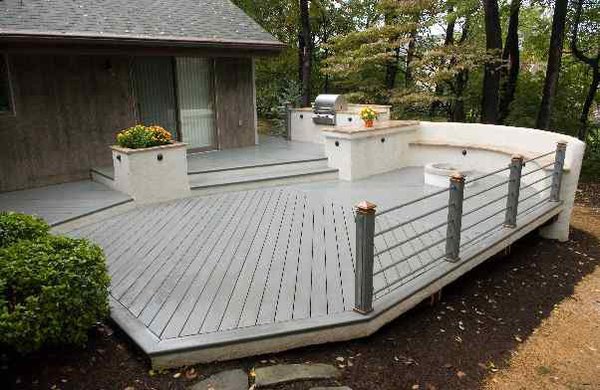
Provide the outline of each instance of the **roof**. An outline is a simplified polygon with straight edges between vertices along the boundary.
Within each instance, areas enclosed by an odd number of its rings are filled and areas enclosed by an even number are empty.
[[[131,42],[143,44],[168,44],[192,47],[234,47],[254,49],[280,49],[284,46],[240,9],[228,0],[33,0],[0,0],[0,39],[53,39],[121,43]]]

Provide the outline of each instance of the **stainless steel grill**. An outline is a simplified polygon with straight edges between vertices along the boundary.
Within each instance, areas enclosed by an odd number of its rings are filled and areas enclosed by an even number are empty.
[[[347,103],[345,99],[342,95],[326,94],[321,94],[315,100],[313,110],[314,113],[313,118],[313,122],[317,124],[332,125],[336,125],[336,113],[342,111],[347,110]]]

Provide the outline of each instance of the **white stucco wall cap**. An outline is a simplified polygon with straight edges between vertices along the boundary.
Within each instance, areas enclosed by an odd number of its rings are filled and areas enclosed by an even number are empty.
[[[389,121],[385,121],[375,122],[373,127],[365,127],[364,124],[358,125],[352,125],[334,126],[323,130],[323,135],[327,138],[333,138],[352,139],[376,137],[384,135],[406,132],[414,132],[418,130],[419,121],[411,121],[391,120]]]
[[[122,147],[115,145],[109,146],[113,150],[125,154],[133,154],[161,150],[166,150],[182,148],[187,147],[187,143],[181,142],[172,142],[174,143],[164,145],[154,146],[156,147],[134,149]]]
[[[422,146],[445,147],[460,148],[482,150],[506,154],[512,157],[515,156],[522,156],[525,160],[537,157],[541,153],[532,151],[525,150],[516,146],[502,146],[479,143],[458,142],[454,142],[446,140],[421,140],[409,142],[409,146]],[[551,155],[537,159],[540,164],[545,165],[554,161],[554,155]],[[565,165],[564,170],[569,172],[569,166]],[[564,141],[568,144],[568,141]]]

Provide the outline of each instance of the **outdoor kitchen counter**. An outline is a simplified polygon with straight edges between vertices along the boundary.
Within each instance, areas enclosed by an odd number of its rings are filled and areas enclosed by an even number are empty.
[[[325,151],[329,161],[329,166],[339,170],[339,179],[352,181],[401,168],[406,166],[408,160],[407,155],[410,142],[417,141],[419,126],[419,121],[388,120],[390,121],[376,121],[373,127],[366,127],[362,125],[344,125],[332,126],[323,131],[325,142]]]
[[[369,137],[370,136],[375,136],[383,134],[391,134],[395,133],[416,131],[418,129],[419,121],[397,120],[388,120],[386,121],[375,121],[373,127],[367,127],[363,124],[359,125],[338,125],[322,130],[327,133],[335,133],[335,136],[344,135],[357,135]]]

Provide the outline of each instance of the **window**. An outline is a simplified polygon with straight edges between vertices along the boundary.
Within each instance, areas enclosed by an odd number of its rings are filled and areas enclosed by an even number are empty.
[[[0,54],[0,113],[9,113],[13,111],[12,103],[11,90],[10,86],[9,75],[8,62],[6,57]]]

